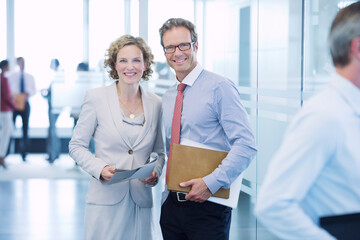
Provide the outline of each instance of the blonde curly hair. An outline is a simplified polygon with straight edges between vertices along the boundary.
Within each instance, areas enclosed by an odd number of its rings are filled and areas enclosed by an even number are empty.
[[[110,77],[116,80],[120,78],[119,77],[115,67],[118,52],[122,48],[129,45],[134,45],[138,47],[142,52],[145,64],[145,69],[141,79],[148,80],[152,73],[151,65],[154,64],[154,57],[152,53],[150,48],[142,38],[138,37],[134,37],[130,35],[123,35],[110,44],[110,46],[107,50],[105,57],[104,63],[104,67],[108,70]]]

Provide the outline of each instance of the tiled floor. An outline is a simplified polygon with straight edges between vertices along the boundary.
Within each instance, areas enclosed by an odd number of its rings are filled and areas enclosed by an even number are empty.
[[[74,162],[66,155],[63,156],[52,165],[47,163],[44,155],[35,155],[29,156],[26,163],[22,162],[20,156],[13,155],[7,158],[8,170],[0,169],[0,240],[79,240],[83,239],[83,220],[85,199],[88,183],[88,177],[85,173],[78,169],[74,169]],[[230,240],[277,239],[272,236],[264,229],[257,225],[256,219],[253,215],[253,202],[248,194],[242,193],[240,196],[238,208],[233,210],[230,236]],[[154,201],[157,203],[154,208],[155,218],[158,218],[160,211],[160,195],[163,186],[159,185],[154,190]],[[161,239],[161,233],[158,232],[156,239]]]

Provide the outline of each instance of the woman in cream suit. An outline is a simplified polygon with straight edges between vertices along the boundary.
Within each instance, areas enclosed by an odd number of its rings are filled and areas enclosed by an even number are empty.
[[[161,101],[159,97],[152,93],[145,91],[140,84],[141,78],[147,81],[152,72],[153,55],[143,39],[125,35],[114,41],[109,47],[105,61],[105,65],[109,70],[110,77],[116,80],[112,85],[89,90],[86,95],[79,118],[69,145],[70,156],[77,162],[79,166],[92,176],[86,198],[85,219],[85,239],[98,240],[132,240],[151,239],[151,221],[152,195],[151,186],[156,185],[164,164],[164,150],[161,126]],[[116,168],[123,169],[133,169],[145,164],[152,152],[159,153],[159,158],[152,175],[145,179],[138,179],[112,184],[108,184]],[[89,150],[89,143],[92,136],[95,144],[95,156]]]

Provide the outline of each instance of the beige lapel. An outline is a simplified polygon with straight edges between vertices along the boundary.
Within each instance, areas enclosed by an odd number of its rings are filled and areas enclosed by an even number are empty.
[[[148,95],[147,90],[146,92],[140,84],[140,89],[142,96],[142,101],[144,113],[145,121],[144,125],[141,132],[140,133],[134,144],[134,147],[136,147],[143,139],[149,131],[151,128],[154,111],[154,107],[153,103],[149,97],[149,93]]]
[[[120,104],[118,99],[116,87],[116,82],[107,87],[107,97],[108,103],[111,113],[112,119],[120,136],[128,147],[130,150],[132,147],[127,136],[125,129],[124,130],[123,117],[120,108]]]

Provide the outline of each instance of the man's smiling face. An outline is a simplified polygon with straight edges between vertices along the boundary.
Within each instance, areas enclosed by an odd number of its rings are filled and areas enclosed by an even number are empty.
[[[197,64],[197,60],[196,56],[198,48],[198,41],[189,49],[182,52],[177,46],[174,53],[165,53],[165,56],[170,67],[175,70],[177,79],[181,81],[195,68]],[[190,31],[184,27],[174,27],[165,32],[163,36],[163,41],[164,47],[172,46],[176,46],[182,43],[192,43]]]

